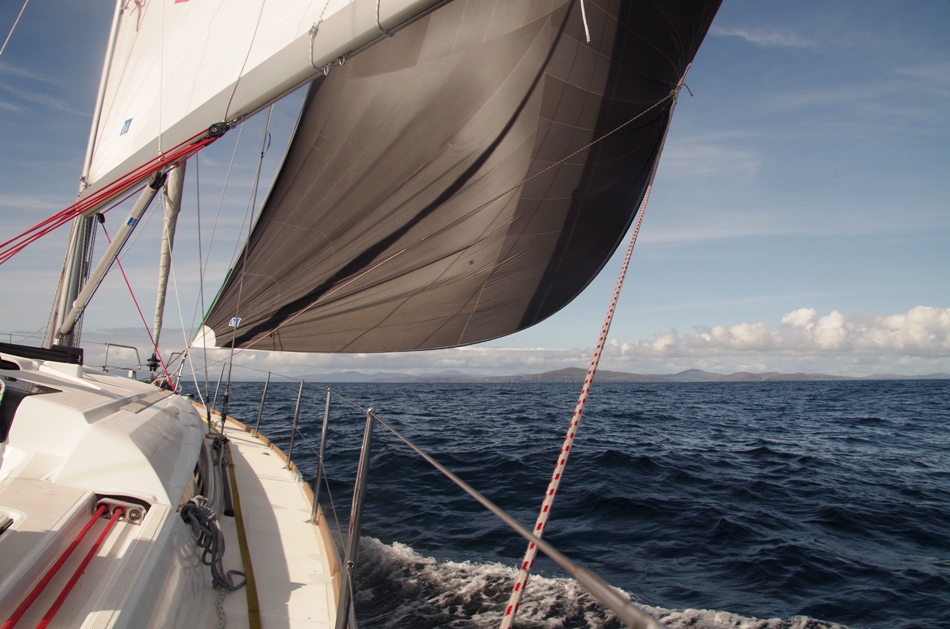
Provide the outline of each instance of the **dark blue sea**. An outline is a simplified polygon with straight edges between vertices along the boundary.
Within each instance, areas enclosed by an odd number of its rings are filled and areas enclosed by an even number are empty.
[[[950,381],[595,384],[544,538],[579,564],[593,570],[674,628],[795,628],[840,627],[885,629],[950,627]],[[373,448],[357,574],[356,613],[361,628],[497,627],[526,543],[378,425]],[[362,406],[374,406],[381,417],[530,528],[536,516],[579,392],[579,384],[332,384],[333,390]],[[519,628],[620,627],[618,622],[545,558],[538,561],[519,615]],[[344,531],[365,415],[337,396],[331,403],[326,468],[332,499]],[[305,388],[294,458],[306,477],[313,478],[326,389],[309,382]],[[298,385],[272,382],[260,430],[286,450]],[[248,423],[255,421],[263,383],[234,383],[229,412]],[[325,488],[320,499],[328,514],[332,504]]]

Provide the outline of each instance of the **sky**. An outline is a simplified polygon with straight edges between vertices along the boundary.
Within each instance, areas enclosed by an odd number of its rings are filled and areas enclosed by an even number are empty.
[[[671,373],[691,368],[721,372],[746,371],[821,372],[845,375],[950,373],[950,4],[944,0],[905,2],[793,2],[725,0],[686,79],[691,92],[680,99],[600,368],[643,373]],[[5,240],[68,205],[75,197],[113,6],[110,0],[31,0],[0,59],[0,240]],[[240,364],[288,374],[313,374],[349,370],[427,373],[453,369],[473,374],[533,373],[588,364],[613,290],[625,244],[585,292],[557,315],[524,332],[476,346],[443,351],[376,355],[241,354]],[[181,349],[199,311],[198,236],[206,250],[220,205],[204,297],[210,302],[241,237],[267,113],[263,112],[203,151],[196,166],[190,163],[162,344],[165,353]],[[63,227],[0,267],[0,340],[17,340],[45,326],[69,229]],[[89,364],[100,364],[107,340],[148,348],[148,342],[122,277],[113,270],[86,313],[83,334]],[[123,261],[132,287],[151,326],[161,219],[154,206]],[[302,101],[299,92],[274,106],[259,200],[271,181]],[[5,38],[22,4],[11,0],[0,3],[0,37]],[[112,348],[110,362],[133,359]],[[235,162],[222,195],[233,153]]]

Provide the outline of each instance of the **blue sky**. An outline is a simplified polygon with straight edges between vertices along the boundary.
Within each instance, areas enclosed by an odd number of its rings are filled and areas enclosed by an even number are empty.
[[[606,354],[602,368],[664,373],[695,367],[719,371],[821,371],[846,374],[950,372],[950,2],[760,2],[725,1],[686,81],[695,96],[683,95],[678,106],[630,272],[609,338],[617,342]],[[31,0],[0,62],[0,241],[66,206],[74,198],[113,5],[111,1]],[[474,348],[444,352],[375,356],[244,355],[249,363],[296,373],[344,369],[424,371],[527,372],[587,364],[614,286],[622,250],[582,296],[559,314],[530,330]],[[0,268],[0,332],[27,334],[42,326],[47,317],[67,233],[64,228]],[[245,124],[217,230],[209,283],[223,275],[237,238],[263,133],[262,115]],[[166,311],[166,349],[191,326],[198,288],[193,266],[198,256],[193,167],[177,240],[181,318],[173,295]],[[88,311],[84,338],[93,345],[111,335],[146,346],[122,279],[113,273]],[[201,233],[206,247],[237,133],[236,129],[201,154]],[[160,219],[146,223],[124,263],[150,323]],[[266,158],[262,182],[269,182],[296,114],[298,94],[274,108],[273,145]],[[0,32],[4,37],[21,4],[11,1],[0,3]]]

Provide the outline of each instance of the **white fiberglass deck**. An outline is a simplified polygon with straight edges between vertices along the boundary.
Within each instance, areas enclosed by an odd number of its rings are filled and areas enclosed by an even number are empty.
[[[190,525],[183,520],[178,509],[198,488],[214,496],[213,508],[219,512],[221,495],[207,431],[193,405],[183,398],[130,378],[116,377],[70,362],[20,356],[15,349],[4,348],[0,368],[5,393],[1,401],[5,430],[0,468],[0,511],[7,527],[0,535],[0,623],[16,621],[30,593],[59,559],[65,561],[16,623],[16,627],[35,627],[63,592],[62,606],[49,623],[49,628],[120,629],[189,629],[219,626],[210,569],[203,564]],[[258,613],[249,614],[246,587],[226,596],[223,604],[229,629],[329,628],[334,623],[339,581],[338,559],[327,526],[310,523],[311,491],[280,451],[236,422],[227,426],[237,482],[231,493],[240,500],[249,553],[256,577]],[[217,516],[226,538],[225,569],[244,570],[235,517]],[[107,532],[107,520],[94,516],[99,504],[141,508],[138,518],[119,521]],[[64,555],[82,527],[90,527],[67,560]],[[89,562],[83,571],[78,568],[88,552]],[[101,533],[103,545],[92,551]],[[66,589],[75,574],[75,586]]]
[[[289,469],[283,453],[246,431],[244,426],[229,419],[225,431],[230,440],[244,524],[255,578],[262,624],[265,629],[301,628],[328,629],[334,625],[339,577],[336,551],[332,548],[326,527],[319,528],[310,521],[312,495],[296,471]],[[228,627],[248,627],[247,588],[242,589],[226,596],[224,606]],[[221,516],[219,522],[228,542],[224,562],[226,569],[242,569],[235,519]],[[217,627],[217,618],[214,613],[209,618],[209,627]]]

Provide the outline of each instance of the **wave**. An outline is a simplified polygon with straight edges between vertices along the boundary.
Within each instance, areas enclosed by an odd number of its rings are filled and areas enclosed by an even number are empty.
[[[397,542],[390,545],[370,537],[362,537],[360,544],[360,564],[357,571],[355,597],[358,622],[365,629],[433,629],[439,627],[463,629],[490,629],[499,625],[517,571],[501,563],[441,560],[423,555],[407,545]],[[532,576],[519,611],[517,625],[521,629],[619,629],[623,626],[614,615],[604,609],[571,578]],[[664,625],[676,629],[847,629],[843,626],[802,616],[785,619],[762,619],[743,616],[726,611],[691,609],[670,609],[644,605],[644,609],[653,615]],[[630,599],[630,594],[617,590]]]

